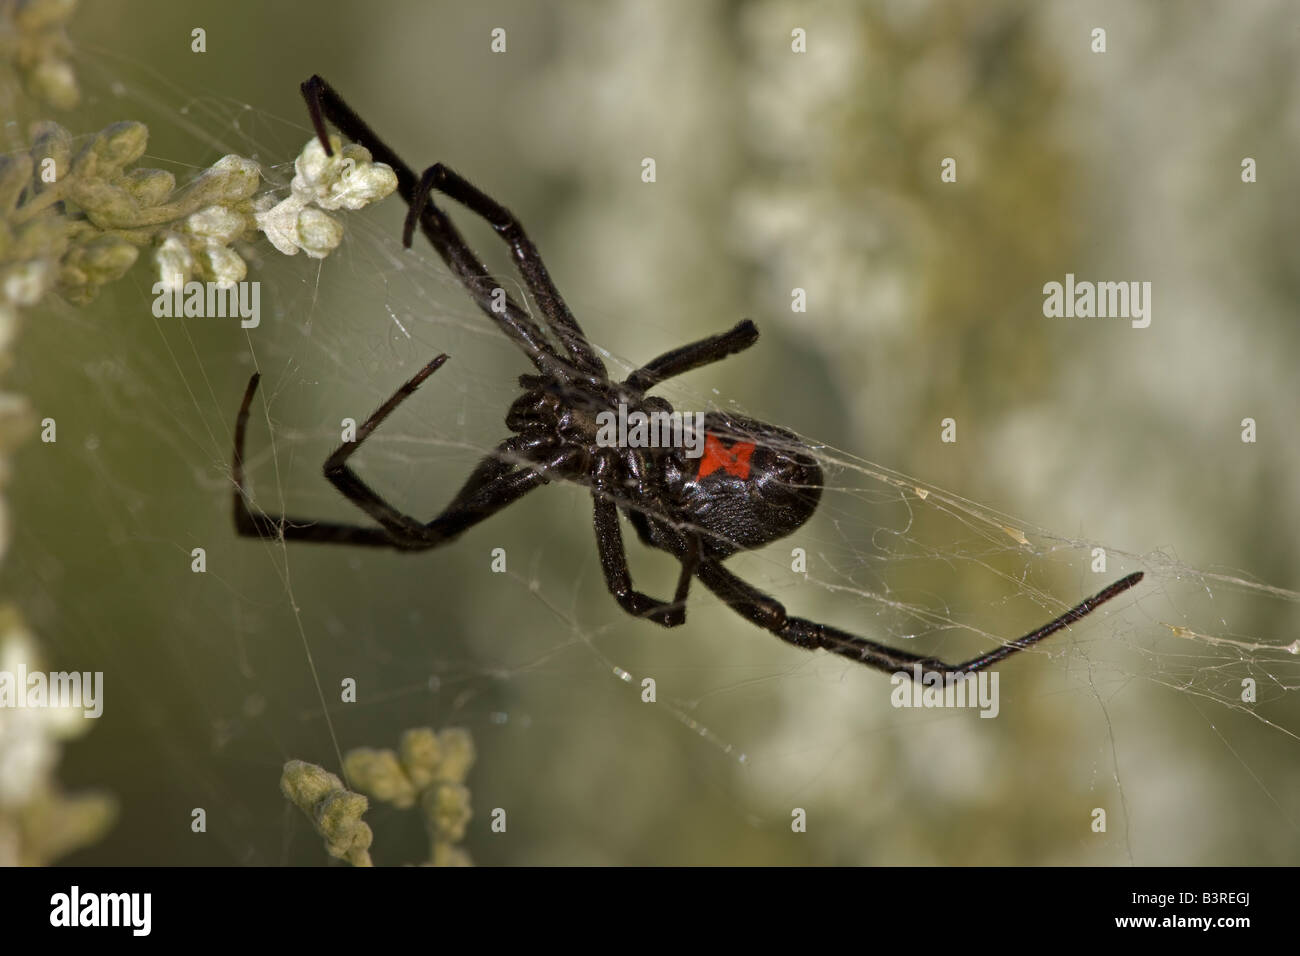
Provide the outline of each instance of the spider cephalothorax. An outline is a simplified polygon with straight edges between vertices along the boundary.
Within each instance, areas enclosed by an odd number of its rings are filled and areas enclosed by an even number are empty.
[[[752,419],[711,411],[671,444],[608,439],[609,414],[672,415],[666,400],[645,394],[658,383],[752,347],[759,333],[748,319],[727,331],[662,354],[620,382],[613,381],[554,285],[536,248],[511,213],[447,167],[437,163],[418,177],[318,75],[302,85],[314,128],[327,153],[332,153],[325,125],[327,119],[397,173],[398,189],[409,209],[402,238],[408,247],[417,226],[483,311],[528,357],[537,371],[519,379],[524,392],[510,407],[505,422],[512,433],[481,461],[449,505],[427,523],[398,511],[354,473],[346,462],[381,422],[448,359],[439,354],[399,389],[324,463],[325,476],[377,524],[365,526],[270,515],[250,507],[243,471],[244,435],[259,376],[250,379],[237,417],[233,465],[235,526],[240,535],[415,551],[436,548],[550,480],[567,480],[590,488],[600,560],[608,588],[626,612],[667,627],[682,624],[690,581],[697,579],[746,619],[799,647],[825,649],[882,670],[912,672],[913,665],[950,674],[978,671],[1059,631],[1138,582],[1141,572],[1125,577],[1035,631],[957,665],[882,645],[839,629],[788,615],[781,604],[728,571],[721,560],[739,551],[757,548],[794,532],[815,513],[824,479],[812,450],[789,431]],[[540,327],[529,312],[503,292],[431,196],[436,190],[486,219],[506,243],[543,320]],[[673,599],[662,602],[633,589],[622,538],[619,514],[624,513],[644,543],[672,554],[682,565]]]

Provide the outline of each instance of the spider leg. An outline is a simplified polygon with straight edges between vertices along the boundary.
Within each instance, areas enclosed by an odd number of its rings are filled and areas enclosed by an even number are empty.
[[[721,360],[750,347],[758,340],[758,330],[751,320],[745,319],[728,331],[676,348],[657,357],[631,374],[623,384],[638,392],[647,391],[659,382]]]
[[[300,86],[315,131],[327,154],[333,155],[324,120],[329,120],[349,139],[366,147],[374,159],[391,167],[397,176],[399,193],[409,208],[421,195],[419,220],[422,232],[448,267],[485,314],[528,355],[539,372],[564,382],[575,378],[574,369],[558,355],[541,330],[522,307],[507,295],[503,310],[494,309],[494,290],[499,286],[448,217],[423,194],[418,193],[419,181],[411,168],[356,114],[330,85],[319,76],[313,76]],[[410,244],[408,235],[404,237],[406,246]]]
[[[911,672],[913,665],[920,664],[923,670],[951,674],[974,673],[1029,647],[1076,622],[1104,603],[1137,584],[1143,577],[1141,571],[1122,578],[1045,625],[988,653],[958,664],[949,664],[936,659],[888,647],[830,626],[790,616],[779,602],[742,580],[715,560],[704,560],[695,572],[704,584],[744,618],[790,643],[808,649],[822,648],[886,672]]]
[[[327,459],[324,473],[340,492],[379,523],[380,528],[269,514],[249,507],[244,468],[244,446],[250,407],[261,376],[256,374],[251,377],[237,416],[232,474],[236,485],[233,496],[234,523],[238,534],[251,537],[396,548],[400,550],[427,550],[448,542],[470,527],[548,481],[547,468],[562,469],[569,464],[567,454],[558,455],[554,461],[512,471],[516,463],[545,451],[521,436],[513,436],[481,461],[452,502],[433,519],[425,524],[400,512],[366,484],[346,464],[347,459],[400,402],[447,359],[440,355],[407,382],[362,425],[356,440],[344,444]]]
[[[691,579],[701,558],[702,550],[697,536],[681,537],[681,546],[672,552],[682,563],[673,601],[661,602],[633,589],[619,521],[617,501],[613,493],[619,472],[617,455],[606,450],[592,462],[589,475],[593,499],[593,521],[598,551],[607,588],[623,609],[631,615],[645,618],[666,627],[680,626],[685,620],[685,604]]]
[[[367,485],[346,463],[351,456],[396,407],[412,394],[426,378],[443,365],[449,356],[443,354],[436,357],[393,393],[359,428],[355,439],[345,442],[326,459],[323,468],[324,476],[345,496],[391,533],[413,541],[425,536],[423,523],[400,512]]]
[[[631,580],[616,502],[600,491],[593,489],[594,524],[598,550],[607,587],[613,597],[628,614],[646,619],[666,627],[675,627],[685,623],[685,606],[691,578],[699,562],[698,539],[692,538],[693,544],[681,559],[682,565],[673,600],[669,602],[661,602],[634,589]]]
[[[243,398],[236,421],[232,474],[235,485],[232,498],[234,526],[238,535],[249,537],[310,541],[327,543],[388,547],[395,546],[389,534],[382,529],[335,522],[322,522],[285,515],[273,516],[249,507],[244,472],[244,449],[246,429],[252,400],[260,379],[260,374],[255,373],[250,379]]]
[[[535,245],[527,235],[522,225],[510,211],[442,163],[437,163],[424,171],[409,209],[404,231],[404,241],[409,243],[414,227],[435,188],[487,221],[510,248],[516,265],[534,299],[570,358],[577,367],[598,376],[606,376],[605,366],[593,349],[555,285]]]

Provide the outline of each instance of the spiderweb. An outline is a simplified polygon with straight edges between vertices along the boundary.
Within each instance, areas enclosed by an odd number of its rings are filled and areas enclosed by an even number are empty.
[[[865,74],[833,27],[855,14],[834,4],[806,18],[760,3],[727,29],[683,6],[670,18],[635,6],[597,15],[500,7],[515,52],[490,60],[487,21],[441,9],[438,78],[481,79],[490,120],[454,97],[388,96],[402,82],[431,84],[408,65],[387,76],[371,61],[261,64],[257,80],[275,95],[234,100],[216,78],[188,85],[123,43],[80,51],[87,131],[126,115],[150,124],[149,164],[184,174],[232,151],[258,159],[278,186],[310,132],[295,84],[320,69],[412,165],[444,159],[519,213],[612,375],[752,314],[764,335],[755,349],[658,389],[678,410],[730,409],[795,429],[813,445],[828,484],[818,515],[794,536],[727,565],[799,614],[893,646],[960,661],[1028,631],[1131,570],[1146,580],[1068,631],[1000,667],[1001,711],[894,708],[886,675],[780,644],[696,586],[684,628],[667,631],[627,618],[603,589],[587,494],[572,485],[547,486],[442,550],[415,556],[236,539],[229,522],[231,428],[247,375],[263,372],[248,439],[248,470],[259,507],[334,520],[362,520],[319,474],[347,416],[360,421],[435,353],[453,356],[367,443],[354,461],[367,481],[410,514],[432,516],[504,431],[501,421],[527,365],[423,246],[401,250],[399,201],[348,217],[343,245],[323,262],[262,252],[249,274],[262,282],[262,325],[152,318],[145,265],[86,308],[52,306],[29,320],[13,382],[60,425],[57,444],[28,447],[14,474],[15,548],[4,578],[58,663],[107,673],[106,717],[66,758],[64,776],[116,790],[124,817],[83,859],[96,862],[319,862],[320,846],[275,787],[284,760],[303,758],[337,771],[343,750],[388,745],[408,726],[465,726],[477,742],[470,852],[481,862],[1152,863],[1296,861],[1300,660],[1297,654],[1295,443],[1284,432],[1296,406],[1283,281],[1164,223],[1072,206],[1072,196],[1140,194],[1114,184],[1111,152],[1070,152],[1055,125],[1086,109],[1039,60],[1075,25],[1059,7],[1029,22],[1011,4],[986,18],[967,12],[968,43],[940,42],[927,15],[864,14],[862,43],[886,61]],[[924,176],[938,182],[938,156],[973,154],[1000,191],[991,206],[852,175],[852,160],[875,151],[891,94],[933,106],[929,126],[897,128],[907,151],[929,138]],[[1064,275],[1079,237],[1117,236],[1113,253],[1084,260],[1104,278],[1152,277],[1159,291],[1153,328],[1044,319],[1038,288]],[[1031,89],[981,122],[1022,111],[1033,121],[1003,153],[942,108],[942,90],[998,41],[1015,52],[1008,76],[977,81],[1005,96],[1018,76]],[[671,594],[677,565],[640,547],[625,525],[634,583],[647,594]],[[380,807],[371,812],[378,862],[410,859],[411,822]],[[525,299],[492,233],[456,207],[451,214],[515,298]],[[1254,194],[1224,228],[1246,248],[1284,219]],[[1053,189],[1007,158],[1031,146],[1075,165]],[[833,126],[834,110],[877,69],[901,74],[890,91],[858,97],[858,125]],[[1151,211],[1207,230],[1215,204],[1168,194]],[[711,74],[719,34],[744,38],[733,78]],[[1277,168],[1297,142],[1293,89],[1288,125],[1268,142]],[[399,64],[406,40],[373,24],[361,47],[382,47]],[[1207,261],[1231,261],[1215,294],[1186,273]],[[788,58],[793,25],[819,39],[805,67]],[[1258,32],[1225,40],[1240,58],[1273,50]],[[1258,319],[1215,332],[1231,302],[1248,302]],[[727,109],[745,113],[749,127],[724,136],[715,123]],[[983,242],[1009,274],[978,277]],[[1269,437],[1245,445],[1236,421],[1250,415]],[[1125,77],[1073,61],[1102,90]],[[211,821],[199,837],[179,821],[201,805]],[[790,312],[791,288],[808,290],[809,312]],[[640,182],[644,155],[657,157],[659,181]],[[940,442],[940,420],[956,419],[957,442]],[[356,680],[357,703],[340,702],[340,681]],[[193,548],[205,548],[207,571],[191,572]],[[1153,81],[1146,106],[1174,95]],[[505,810],[506,833],[488,828],[495,808]]]

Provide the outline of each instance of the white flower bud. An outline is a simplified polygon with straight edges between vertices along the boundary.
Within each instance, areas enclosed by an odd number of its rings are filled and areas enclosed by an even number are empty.
[[[143,123],[130,121],[114,123],[99,134],[91,146],[91,150],[103,165],[119,169],[139,159],[146,151],[148,139],[148,128]]]
[[[255,161],[233,154],[229,154],[219,159],[205,174],[215,178],[219,184],[220,198],[227,202],[238,202],[252,197],[261,183],[261,168]]]
[[[235,252],[227,246],[208,245],[201,250],[198,256],[202,274],[222,288],[229,288],[244,279],[247,273],[246,262]]]
[[[407,808],[414,805],[416,798],[415,788],[404,772],[395,752],[390,749],[377,749],[362,747],[349,751],[344,760],[345,770],[352,785],[381,802],[391,803],[400,808]]]
[[[36,304],[48,289],[53,279],[54,271],[47,260],[32,260],[13,266],[4,277],[3,288],[5,300],[14,306],[30,306]]]
[[[316,765],[299,760],[291,760],[286,762],[282,771],[281,784],[282,793],[293,803],[305,812],[312,813],[317,804],[321,802],[328,793],[343,789],[342,781],[335,775]]]
[[[195,267],[194,259],[185,243],[176,235],[168,235],[154,256],[160,280],[164,285],[164,289],[169,292],[180,291],[193,274]]]
[[[442,758],[438,771],[438,779],[451,782],[460,783],[464,781],[476,757],[473,739],[467,730],[460,728],[446,728],[438,735]]]
[[[148,208],[162,203],[175,188],[175,177],[169,171],[154,169],[136,169],[127,174],[121,182],[122,187],[131,195],[142,208]]]
[[[226,245],[238,238],[245,231],[246,223],[244,217],[233,210],[221,205],[211,205],[194,213],[186,219],[185,227],[188,232],[206,241]]]
[[[325,213],[312,207],[306,207],[299,213],[296,227],[297,245],[312,258],[323,258],[335,249],[342,240],[343,228],[341,224]]]
[[[426,790],[421,799],[427,827],[435,842],[455,843],[463,839],[473,814],[470,804],[470,792],[461,784],[443,783]]]
[[[56,108],[66,110],[78,106],[80,96],[74,71],[69,63],[63,60],[46,58],[38,62],[26,76],[33,94],[49,103]]]

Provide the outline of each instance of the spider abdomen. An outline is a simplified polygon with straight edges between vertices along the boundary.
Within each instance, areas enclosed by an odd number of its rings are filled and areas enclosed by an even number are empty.
[[[687,464],[692,466],[680,490],[678,516],[704,533],[705,545],[712,554],[722,556],[756,548],[791,534],[806,522],[816,510],[821,497],[823,474],[811,451],[793,433],[759,421],[720,413],[706,414],[703,455]]]

